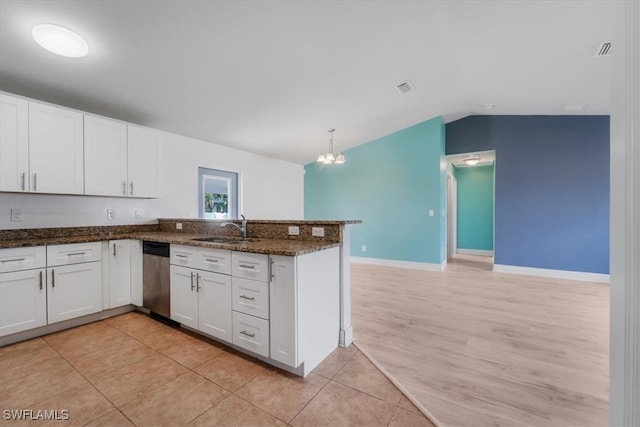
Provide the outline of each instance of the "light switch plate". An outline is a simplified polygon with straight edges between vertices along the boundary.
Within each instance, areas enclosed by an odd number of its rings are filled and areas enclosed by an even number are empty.
[[[428,214],[431,217],[435,216],[434,215],[434,211],[433,209],[429,209]]]
[[[11,221],[14,222],[22,222],[23,220],[23,213],[24,213],[23,209],[11,209]]]
[[[109,220],[113,220],[115,217],[115,209],[107,209],[107,219]]]
[[[182,223],[176,223],[176,229],[178,230],[182,230]]]
[[[312,236],[319,237],[324,237],[324,227],[312,227]]]
[[[299,227],[297,226],[289,226],[288,229],[288,234],[291,235],[299,235]]]

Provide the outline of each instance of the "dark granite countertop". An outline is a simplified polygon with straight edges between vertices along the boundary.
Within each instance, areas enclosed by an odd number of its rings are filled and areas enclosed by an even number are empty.
[[[238,243],[220,243],[197,241],[193,239],[213,236],[206,234],[161,232],[130,232],[128,233],[113,233],[47,237],[16,239],[3,239],[0,243],[0,248],[10,248],[32,246],[50,245],[94,242],[107,240],[132,239],[194,246],[264,254],[292,256],[296,256],[340,246],[340,243],[320,240],[316,241],[302,240],[260,239],[250,238],[246,241],[238,241]],[[226,238],[228,236],[219,236]]]

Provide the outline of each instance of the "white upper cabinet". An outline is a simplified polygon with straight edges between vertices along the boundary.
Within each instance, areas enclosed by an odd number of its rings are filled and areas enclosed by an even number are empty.
[[[84,194],[83,128],[83,114],[72,110],[29,101],[29,151],[30,187],[32,192],[66,194]]]
[[[0,191],[29,191],[29,162],[28,129],[28,101],[0,93]]]
[[[140,197],[157,197],[157,131],[150,129],[127,125],[117,121],[100,117],[85,115],[85,156],[84,160],[85,180],[85,194],[90,195]]]
[[[0,191],[60,194],[84,194],[88,195],[151,198],[158,197],[158,170],[159,134],[156,130],[128,124],[115,120],[5,94],[0,92]]]
[[[84,159],[85,181],[85,194],[90,195],[117,196],[124,196],[128,195],[127,186],[127,125],[120,122],[100,117],[84,115]]]
[[[147,197],[152,198],[158,196],[157,174],[158,140],[158,132],[152,129],[129,125],[127,126],[128,140],[128,195],[135,197]]]

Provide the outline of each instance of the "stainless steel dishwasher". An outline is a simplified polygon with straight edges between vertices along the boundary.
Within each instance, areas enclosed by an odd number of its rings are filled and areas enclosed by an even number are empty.
[[[143,307],[149,310],[152,314],[157,314],[170,319],[170,245],[166,243],[143,241]]]

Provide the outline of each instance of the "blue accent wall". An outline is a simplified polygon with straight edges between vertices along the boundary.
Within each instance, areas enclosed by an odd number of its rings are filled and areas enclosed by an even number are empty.
[[[364,224],[353,226],[351,234],[351,254],[355,256],[393,260],[440,264],[446,258],[443,208],[445,199],[446,168],[444,163],[445,127],[440,117],[418,124],[345,151],[346,162],[343,166],[312,163],[305,166],[304,190],[304,210],[306,219],[361,219]],[[434,217],[427,216],[430,209],[434,209]],[[362,245],[367,245],[367,252],[362,252]]]
[[[463,249],[484,250],[493,251],[493,236],[494,184],[493,179],[494,165],[474,167],[463,167],[454,169],[457,182],[457,249]]]
[[[471,116],[446,125],[446,153],[453,154],[490,150],[496,150],[495,181],[495,264],[609,274],[609,116]]]

